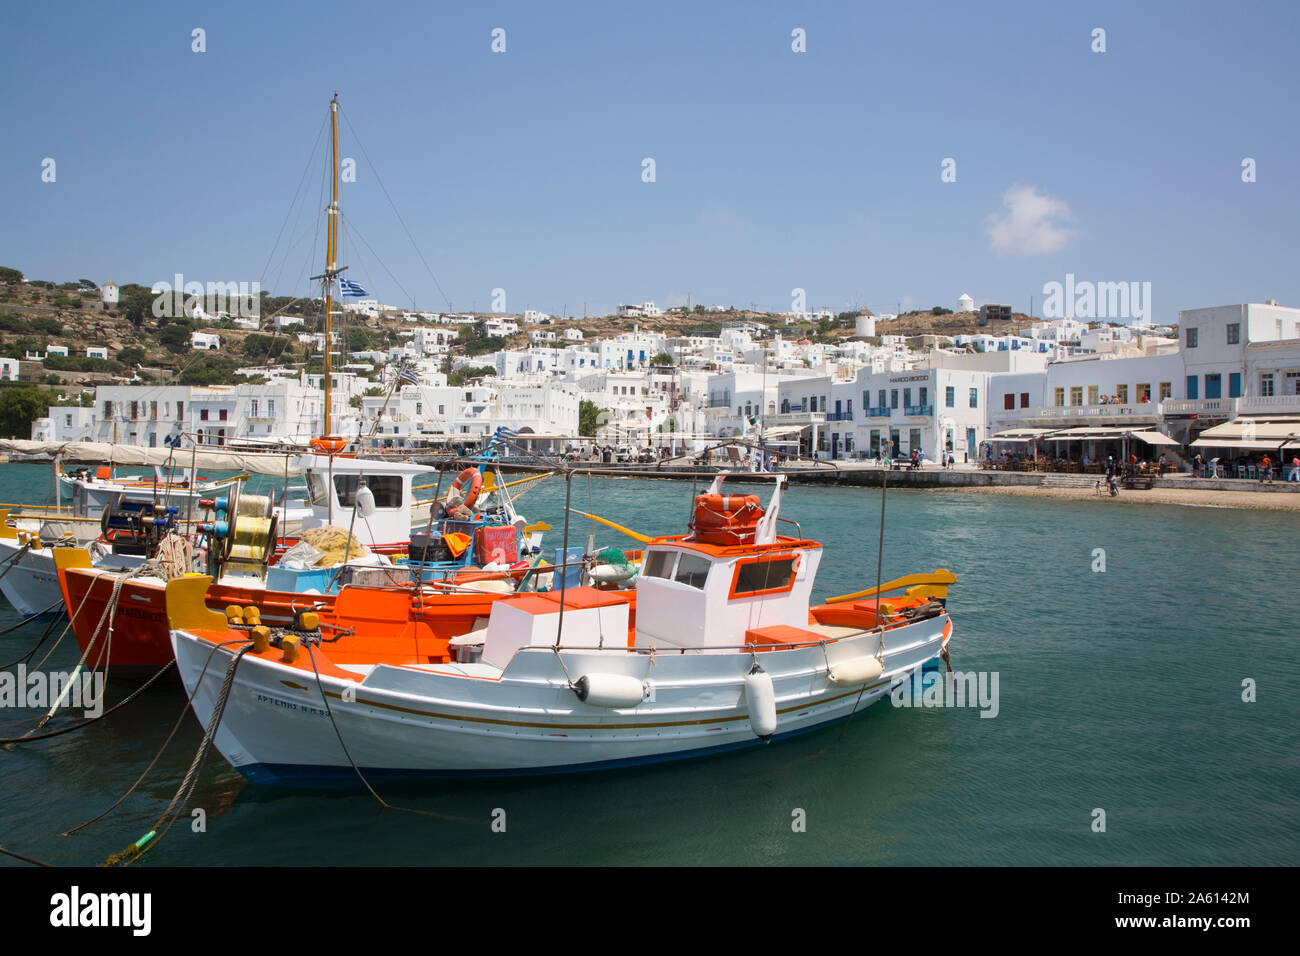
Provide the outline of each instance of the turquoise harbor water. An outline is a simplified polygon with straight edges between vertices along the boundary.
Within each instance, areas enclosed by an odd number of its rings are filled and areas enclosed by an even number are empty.
[[[878,702],[844,726],[725,756],[601,774],[380,787],[386,800],[433,816],[384,809],[365,791],[318,792],[254,788],[213,754],[190,804],[205,809],[206,831],[196,833],[184,817],[143,865],[302,864],[1295,864],[1300,857],[1297,647],[1300,515],[959,492],[889,492],[884,577],[947,566],[959,576],[950,596],[955,669],[998,673],[998,716],[981,719],[979,709],[905,709]],[[193,717],[142,787],[104,820],[77,837],[56,834],[106,809],[147,765],[185,704],[178,684],[154,689],[88,731],[0,751],[0,845],[52,862],[92,865],[144,834],[170,800],[201,737]],[[827,547],[816,594],[821,597],[874,584],[879,490],[794,488],[782,512]],[[574,479],[571,503],[653,534],[684,529],[691,489],[687,483]],[[0,501],[44,499],[50,471],[42,465],[0,465]],[[565,485],[553,478],[519,502],[525,515],[554,524],[547,544],[559,545]],[[34,626],[0,639],[3,662],[23,655],[41,632]],[[0,732],[13,737],[32,725],[35,711],[0,710]],[[69,669],[77,659],[71,637],[45,667]],[[571,541],[584,543],[592,523],[574,518]],[[632,544],[596,526],[598,546]],[[1257,681],[1257,703],[1242,702],[1242,681]],[[1106,833],[1092,832],[1093,808],[1106,810]],[[1105,550],[1106,572],[1092,571],[1098,547]],[[505,833],[491,827],[497,809],[505,810]],[[796,809],[807,819],[804,833],[792,829]],[[5,604],[0,628],[17,619]],[[113,701],[131,689],[113,682]]]

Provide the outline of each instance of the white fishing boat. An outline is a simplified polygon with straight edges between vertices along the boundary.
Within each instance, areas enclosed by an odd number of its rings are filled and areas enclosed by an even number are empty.
[[[784,475],[764,509],[756,495],[724,495],[721,475],[696,502],[692,533],[649,540],[634,592],[578,587],[498,599],[467,633],[441,640],[422,624],[419,597],[340,595],[323,638],[310,616],[283,630],[234,625],[204,605],[205,578],[182,578],[167,583],[167,605],[174,653],[196,715],[206,725],[218,706],[223,710],[213,743],[231,764],[254,782],[320,781],[352,777],[499,775],[566,772],[706,755],[802,733],[848,718],[944,651],[953,629],[944,603],[953,576],[945,570],[892,583],[885,591],[907,586],[900,598],[884,599],[874,590],[809,606],[823,547],[812,539],[777,535]]]

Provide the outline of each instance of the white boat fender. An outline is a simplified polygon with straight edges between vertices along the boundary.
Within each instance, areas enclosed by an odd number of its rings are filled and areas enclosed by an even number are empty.
[[[638,706],[647,696],[646,684],[638,678],[626,675],[593,673],[584,675],[573,684],[573,689],[579,700],[589,705],[613,708],[630,708]]]
[[[777,719],[774,686],[770,675],[756,662],[745,677],[745,698],[752,730],[764,742],[768,741],[777,728]]]
[[[598,565],[588,570],[589,576],[595,581],[603,583],[620,583],[628,580],[637,574],[635,567],[620,567],[613,565]]]
[[[880,677],[883,672],[883,667],[880,661],[874,656],[864,656],[833,664],[828,671],[828,678],[833,684],[842,685],[851,685],[862,684]]]

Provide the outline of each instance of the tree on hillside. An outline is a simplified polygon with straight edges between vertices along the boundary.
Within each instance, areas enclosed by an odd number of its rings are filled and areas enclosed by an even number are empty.
[[[600,416],[605,410],[600,408],[596,403],[589,400],[584,399],[580,401],[579,414],[579,423],[578,430],[580,435],[587,437],[594,437],[600,421]]]
[[[651,357],[649,365],[654,366],[671,366],[676,365],[673,358],[668,352],[660,352]]]
[[[19,270],[8,267],[0,267],[0,282],[13,283],[15,284],[24,282],[24,274]]]
[[[159,334],[159,343],[170,351],[176,353],[184,353],[190,350],[191,334],[194,330],[194,325],[192,321],[187,319],[177,319],[169,321]]]
[[[141,328],[147,318],[152,318],[152,308],[155,297],[149,288],[133,283],[129,283],[119,288],[119,304],[124,314],[133,327],[137,329]]]
[[[252,361],[272,360],[281,357],[287,349],[290,343],[288,339],[284,337],[252,333],[243,340],[242,347],[243,354]]]
[[[7,388],[0,392],[0,437],[26,439],[31,438],[31,427],[34,420],[46,415],[50,406],[50,394],[42,389],[31,386],[22,386],[15,388]]]

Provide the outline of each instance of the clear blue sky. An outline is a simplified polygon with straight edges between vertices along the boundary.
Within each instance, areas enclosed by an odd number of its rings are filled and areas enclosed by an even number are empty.
[[[457,309],[489,309],[493,288],[505,288],[508,308],[604,312],[625,301],[720,303],[789,310],[792,288],[805,288],[810,308],[952,306],[960,293],[1024,309],[1048,280],[1151,281],[1156,321],[1174,321],[1178,309],[1270,298],[1300,306],[1300,270],[1296,266],[1300,152],[1294,45],[1300,18],[1295,3],[654,3],[325,3],[6,4],[0,17],[6,48],[0,67],[0,262],[41,279],[259,281],[273,293],[304,292],[323,255],[304,234],[318,208],[319,167],[296,234],[290,207],[335,90],[345,113],[342,155],[357,158],[357,182],[344,185],[345,214],[374,252],[349,239],[350,275],[388,303],[447,308],[350,132],[354,129],[443,290]],[[1242,158],[1255,158],[1258,182],[1241,182]],[[956,159],[957,182],[940,182],[943,158]],[[506,53],[491,52],[491,30],[506,30]],[[1093,28],[1106,29],[1106,53],[1091,52]],[[657,182],[642,183],[642,158],[655,159]],[[206,30],[206,53],[191,52],[193,28]],[[43,158],[56,160],[56,182],[41,182]],[[807,53],[791,51],[793,29],[805,29]]]

